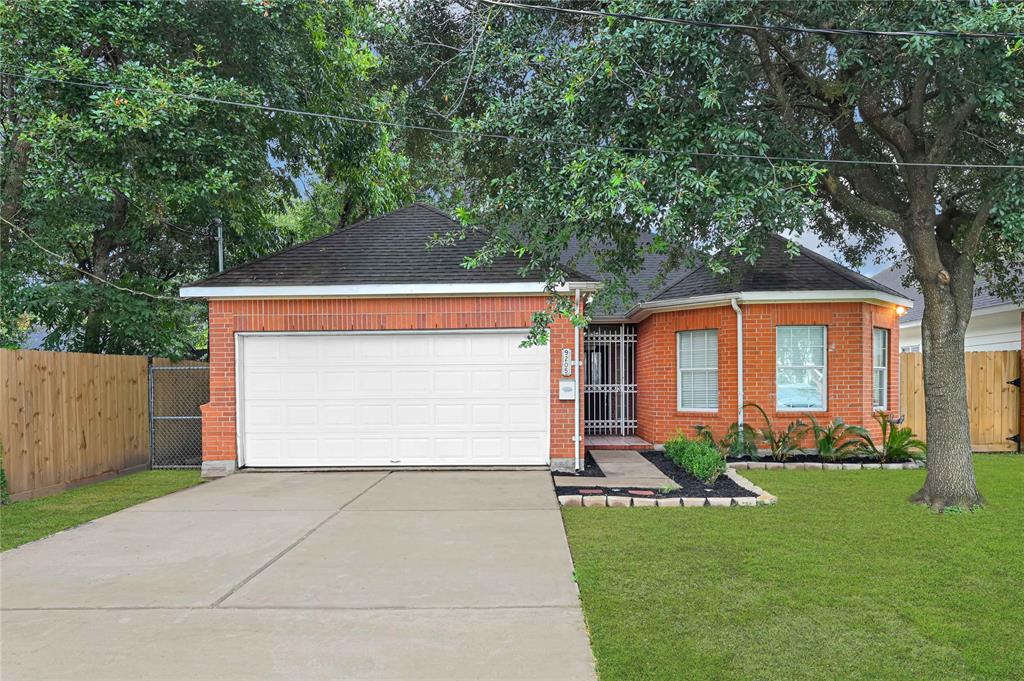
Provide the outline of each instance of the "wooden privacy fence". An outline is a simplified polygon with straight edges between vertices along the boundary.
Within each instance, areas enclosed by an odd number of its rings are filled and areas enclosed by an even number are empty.
[[[16,500],[46,495],[81,482],[148,467],[150,455],[148,357],[0,349],[0,440],[12,498]],[[168,364],[169,360],[156,358],[153,364]]]
[[[1018,445],[1007,438],[1020,434],[1021,420],[1020,388],[1010,383],[1021,376],[1021,351],[965,352],[969,419],[973,450],[978,451],[1015,451]],[[924,440],[926,430],[924,385],[922,353],[901,353],[900,358],[900,404],[902,413],[906,415],[906,423]]]

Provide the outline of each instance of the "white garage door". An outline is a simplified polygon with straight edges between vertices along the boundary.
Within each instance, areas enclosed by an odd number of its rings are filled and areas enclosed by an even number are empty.
[[[549,462],[549,357],[547,347],[519,348],[525,331],[487,332],[346,333],[334,334],[255,334],[240,336],[240,416],[242,465],[256,467],[323,466],[541,465]]]

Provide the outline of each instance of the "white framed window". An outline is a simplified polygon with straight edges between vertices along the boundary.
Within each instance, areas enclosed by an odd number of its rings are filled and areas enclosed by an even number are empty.
[[[776,342],[776,409],[780,411],[825,411],[827,407],[827,334],[825,326],[778,326]]]
[[[888,408],[889,358],[889,330],[881,328],[873,328],[873,337],[872,365],[873,373],[873,408],[877,410],[884,410]]]
[[[705,330],[677,332],[677,365],[678,369],[677,386],[677,407],[679,411],[718,411],[718,333],[715,328]]]

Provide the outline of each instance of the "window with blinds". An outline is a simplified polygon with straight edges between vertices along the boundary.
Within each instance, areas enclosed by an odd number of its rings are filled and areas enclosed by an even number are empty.
[[[778,326],[777,331],[776,356],[776,409],[781,410],[809,410],[822,411],[826,409],[827,382],[826,351],[826,326]]]
[[[889,333],[888,329],[874,328],[873,333],[873,407],[877,410],[887,410],[889,359]]]
[[[678,400],[678,411],[710,411],[718,409],[718,332],[714,329],[677,332]]]

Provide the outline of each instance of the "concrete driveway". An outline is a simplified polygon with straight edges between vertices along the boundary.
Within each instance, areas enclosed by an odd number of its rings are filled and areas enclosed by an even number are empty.
[[[547,472],[444,472],[244,473],[154,500],[8,552],[0,558],[2,677],[7,681],[18,679],[246,679],[454,679],[459,678],[594,679],[594,669],[560,515]]]

